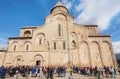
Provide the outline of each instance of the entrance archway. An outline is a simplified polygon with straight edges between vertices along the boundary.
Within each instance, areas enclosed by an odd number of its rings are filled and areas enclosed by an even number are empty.
[[[39,55],[34,56],[34,65],[38,65],[41,66],[42,65],[43,57],[42,56],[38,54]]]
[[[36,63],[36,65],[41,65],[41,61],[39,60],[37,60]]]

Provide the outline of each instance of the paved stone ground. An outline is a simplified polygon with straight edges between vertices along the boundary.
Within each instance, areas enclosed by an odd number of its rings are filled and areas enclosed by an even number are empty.
[[[96,77],[92,77],[94,76],[89,77],[91,76],[86,76],[78,74],[73,74],[73,79],[99,79]],[[57,75],[54,76],[54,79],[69,79],[69,74],[66,74],[66,77],[57,77]],[[31,77],[33,78],[4,78],[7,79],[47,79],[45,78],[36,78],[38,77],[35,78]],[[118,75],[117,78],[100,78],[103,79],[120,79],[120,75]],[[1,79],[1,78],[0,77],[0,79]]]
[[[97,77],[91,76],[86,76],[78,74],[73,74],[73,79],[99,79]],[[69,79],[69,76],[68,73],[66,77],[62,77],[60,78],[56,77],[53,79]],[[120,75],[118,76],[116,77],[118,78],[100,78],[103,79],[120,79]]]

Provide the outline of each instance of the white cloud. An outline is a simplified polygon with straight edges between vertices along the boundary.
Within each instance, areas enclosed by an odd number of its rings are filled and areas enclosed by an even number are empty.
[[[66,0],[62,0],[62,2],[69,10],[71,7],[72,3],[70,1]]]
[[[115,53],[120,53],[120,41],[117,41],[112,43],[113,44],[113,48]]]
[[[2,49],[6,49],[7,47],[7,45],[5,44],[0,44],[0,51]]]
[[[0,38],[0,42],[5,42],[8,41],[2,38]]]
[[[0,49],[6,49],[7,45],[7,40],[6,40],[2,38],[0,38]]]
[[[75,18],[75,22],[82,24],[96,24],[98,25],[100,30],[106,30],[109,26],[109,25],[111,18],[120,12],[120,0],[81,0],[81,1],[76,7],[76,11],[78,12],[83,11],[80,13],[79,14],[77,18]],[[69,1],[66,0],[62,0],[67,2]],[[73,3],[72,5],[74,5]]]

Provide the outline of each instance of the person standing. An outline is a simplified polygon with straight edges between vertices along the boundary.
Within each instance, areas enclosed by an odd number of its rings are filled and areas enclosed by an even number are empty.
[[[114,78],[115,78],[115,72],[113,67],[111,65],[110,69],[111,77]]]
[[[73,73],[72,66],[69,71],[70,72],[69,79],[73,79],[72,71]]]

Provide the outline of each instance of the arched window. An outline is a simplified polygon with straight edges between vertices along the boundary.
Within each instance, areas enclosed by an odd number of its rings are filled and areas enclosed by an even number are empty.
[[[65,45],[66,46],[64,41],[63,43],[63,49],[66,49]]]
[[[31,32],[28,30],[24,32],[24,36],[28,36],[27,37],[31,35]]]
[[[56,42],[54,42],[54,50],[56,50]]]
[[[35,44],[39,46],[44,46],[45,44],[45,40],[46,42],[45,38],[45,34],[41,33],[38,33],[35,38]]]
[[[16,45],[14,45],[14,52],[16,49]]]
[[[59,23],[58,30],[58,35],[61,36],[61,25]]]
[[[76,47],[76,43],[73,39],[72,43],[73,47]]]
[[[29,45],[26,45],[26,51],[28,51],[29,47]]]
[[[41,44],[41,37],[39,40],[39,44]]]

